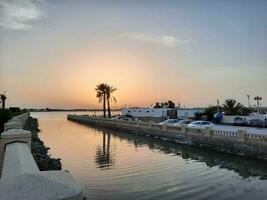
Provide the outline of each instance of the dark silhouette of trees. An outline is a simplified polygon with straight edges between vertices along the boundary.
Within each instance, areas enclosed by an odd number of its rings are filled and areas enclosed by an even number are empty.
[[[1,101],[0,101],[2,104],[2,109],[5,109],[5,104],[6,98],[7,98],[5,94],[0,94],[0,97]]]
[[[107,105],[108,107],[108,117],[111,118],[111,115],[110,102],[111,101],[117,102],[116,98],[113,96],[112,97],[112,93],[113,93],[118,89],[110,85],[107,85],[106,88]]]
[[[103,116],[106,117],[106,95],[107,97],[106,92],[107,84],[105,83],[101,83],[97,85],[95,89],[97,93],[96,96],[98,98],[98,102],[101,103],[102,101],[103,105]]]
[[[107,103],[108,114],[109,119],[111,116],[110,102],[112,101],[116,102],[116,98],[113,96],[111,95],[118,89],[106,83],[101,83],[97,85],[95,89],[97,93],[96,96],[97,97],[99,101],[97,102],[103,102],[103,116],[106,117],[106,105]]]
[[[242,110],[244,107],[242,104],[233,99],[226,99],[223,105],[223,108],[226,115],[238,115],[242,114]]]
[[[156,102],[154,108],[161,108],[161,106],[159,102]]]
[[[160,102],[162,103],[156,102],[154,108],[175,108],[175,103],[173,101],[169,100],[166,102]]]

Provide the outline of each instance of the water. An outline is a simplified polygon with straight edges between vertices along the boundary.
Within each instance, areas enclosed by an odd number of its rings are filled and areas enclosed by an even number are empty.
[[[51,155],[62,159],[63,169],[70,171],[71,174],[82,186],[88,199],[149,199],[153,200],[162,199],[184,199],[182,200],[221,199],[267,199],[267,162],[259,161],[191,147],[183,145],[179,145],[134,135],[89,127],[85,126],[66,120],[67,112],[51,112],[47,113],[32,113],[31,115],[38,118],[41,131],[40,136],[47,146],[49,146]],[[79,113],[87,114],[84,111]]]

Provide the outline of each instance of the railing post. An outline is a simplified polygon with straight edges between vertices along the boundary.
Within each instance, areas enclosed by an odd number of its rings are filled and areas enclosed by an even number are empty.
[[[246,140],[246,130],[238,130],[237,135],[237,141],[240,142],[245,142]]]
[[[167,128],[166,124],[164,124],[163,123],[162,128],[165,132],[167,129]]]
[[[8,131],[4,131],[1,135],[0,146],[0,166],[2,169],[3,164],[5,148],[6,145],[10,143],[17,142],[22,142],[27,143],[30,149],[31,149],[31,132],[29,131],[24,130],[20,129],[9,129]]]
[[[204,131],[204,136],[207,137],[211,137],[211,132],[212,128],[210,127],[206,127]]]
[[[185,134],[186,134],[186,129],[187,125],[183,125],[185,124],[181,125],[181,132]]]
[[[153,128],[152,127],[153,122],[151,120],[149,123],[149,128]]]
[[[17,121],[11,121],[4,124],[4,131],[6,131],[10,129],[23,129],[23,124],[21,122]]]

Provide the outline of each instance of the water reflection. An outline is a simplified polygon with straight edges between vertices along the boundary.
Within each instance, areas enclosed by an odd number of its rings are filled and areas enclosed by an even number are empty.
[[[105,169],[109,168],[110,166],[114,165],[114,162],[112,154],[110,148],[110,133],[106,133],[104,130],[103,133],[102,146],[97,146],[96,151],[95,162],[98,168]]]
[[[100,129],[98,129],[103,131],[103,148],[100,152],[105,152],[105,148],[107,152],[99,155],[103,156],[100,158],[101,164],[98,160],[99,168],[112,165],[112,160],[110,157],[109,149],[106,149],[104,143],[105,145],[105,135],[108,134],[108,142],[110,139],[110,133],[114,137],[118,137],[123,140],[127,140],[128,143],[133,144],[137,148],[145,146],[148,146],[150,150],[160,152],[158,153],[170,154],[181,157],[184,159],[190,159],[199,162],[205,162],[207,166],[211,167],[218,166],[225,169],[234,171],[244,178],[252,177],[253,176],[257,176],[261,179],[267,179],[267,162],[262,160],[254,159],[233,155],[228,154],[191,146],[172,143],[141,136],[118,132]],[[108,143],[107,148],[109,148],[109,141]],[[97,150],[97,156],[99,151]]]

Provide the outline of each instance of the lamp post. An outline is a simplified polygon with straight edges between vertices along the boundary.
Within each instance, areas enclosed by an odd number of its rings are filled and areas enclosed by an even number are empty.
[[[248,103],[248,109],[250,106],[250,95],[247,95]]]
[[[258,115],[260,112],[260,105],[259,107],[260,103],[261,99],[262,101],[262,97],[258,96],[254,97],[254,99],[257,103],[257,109]]]

